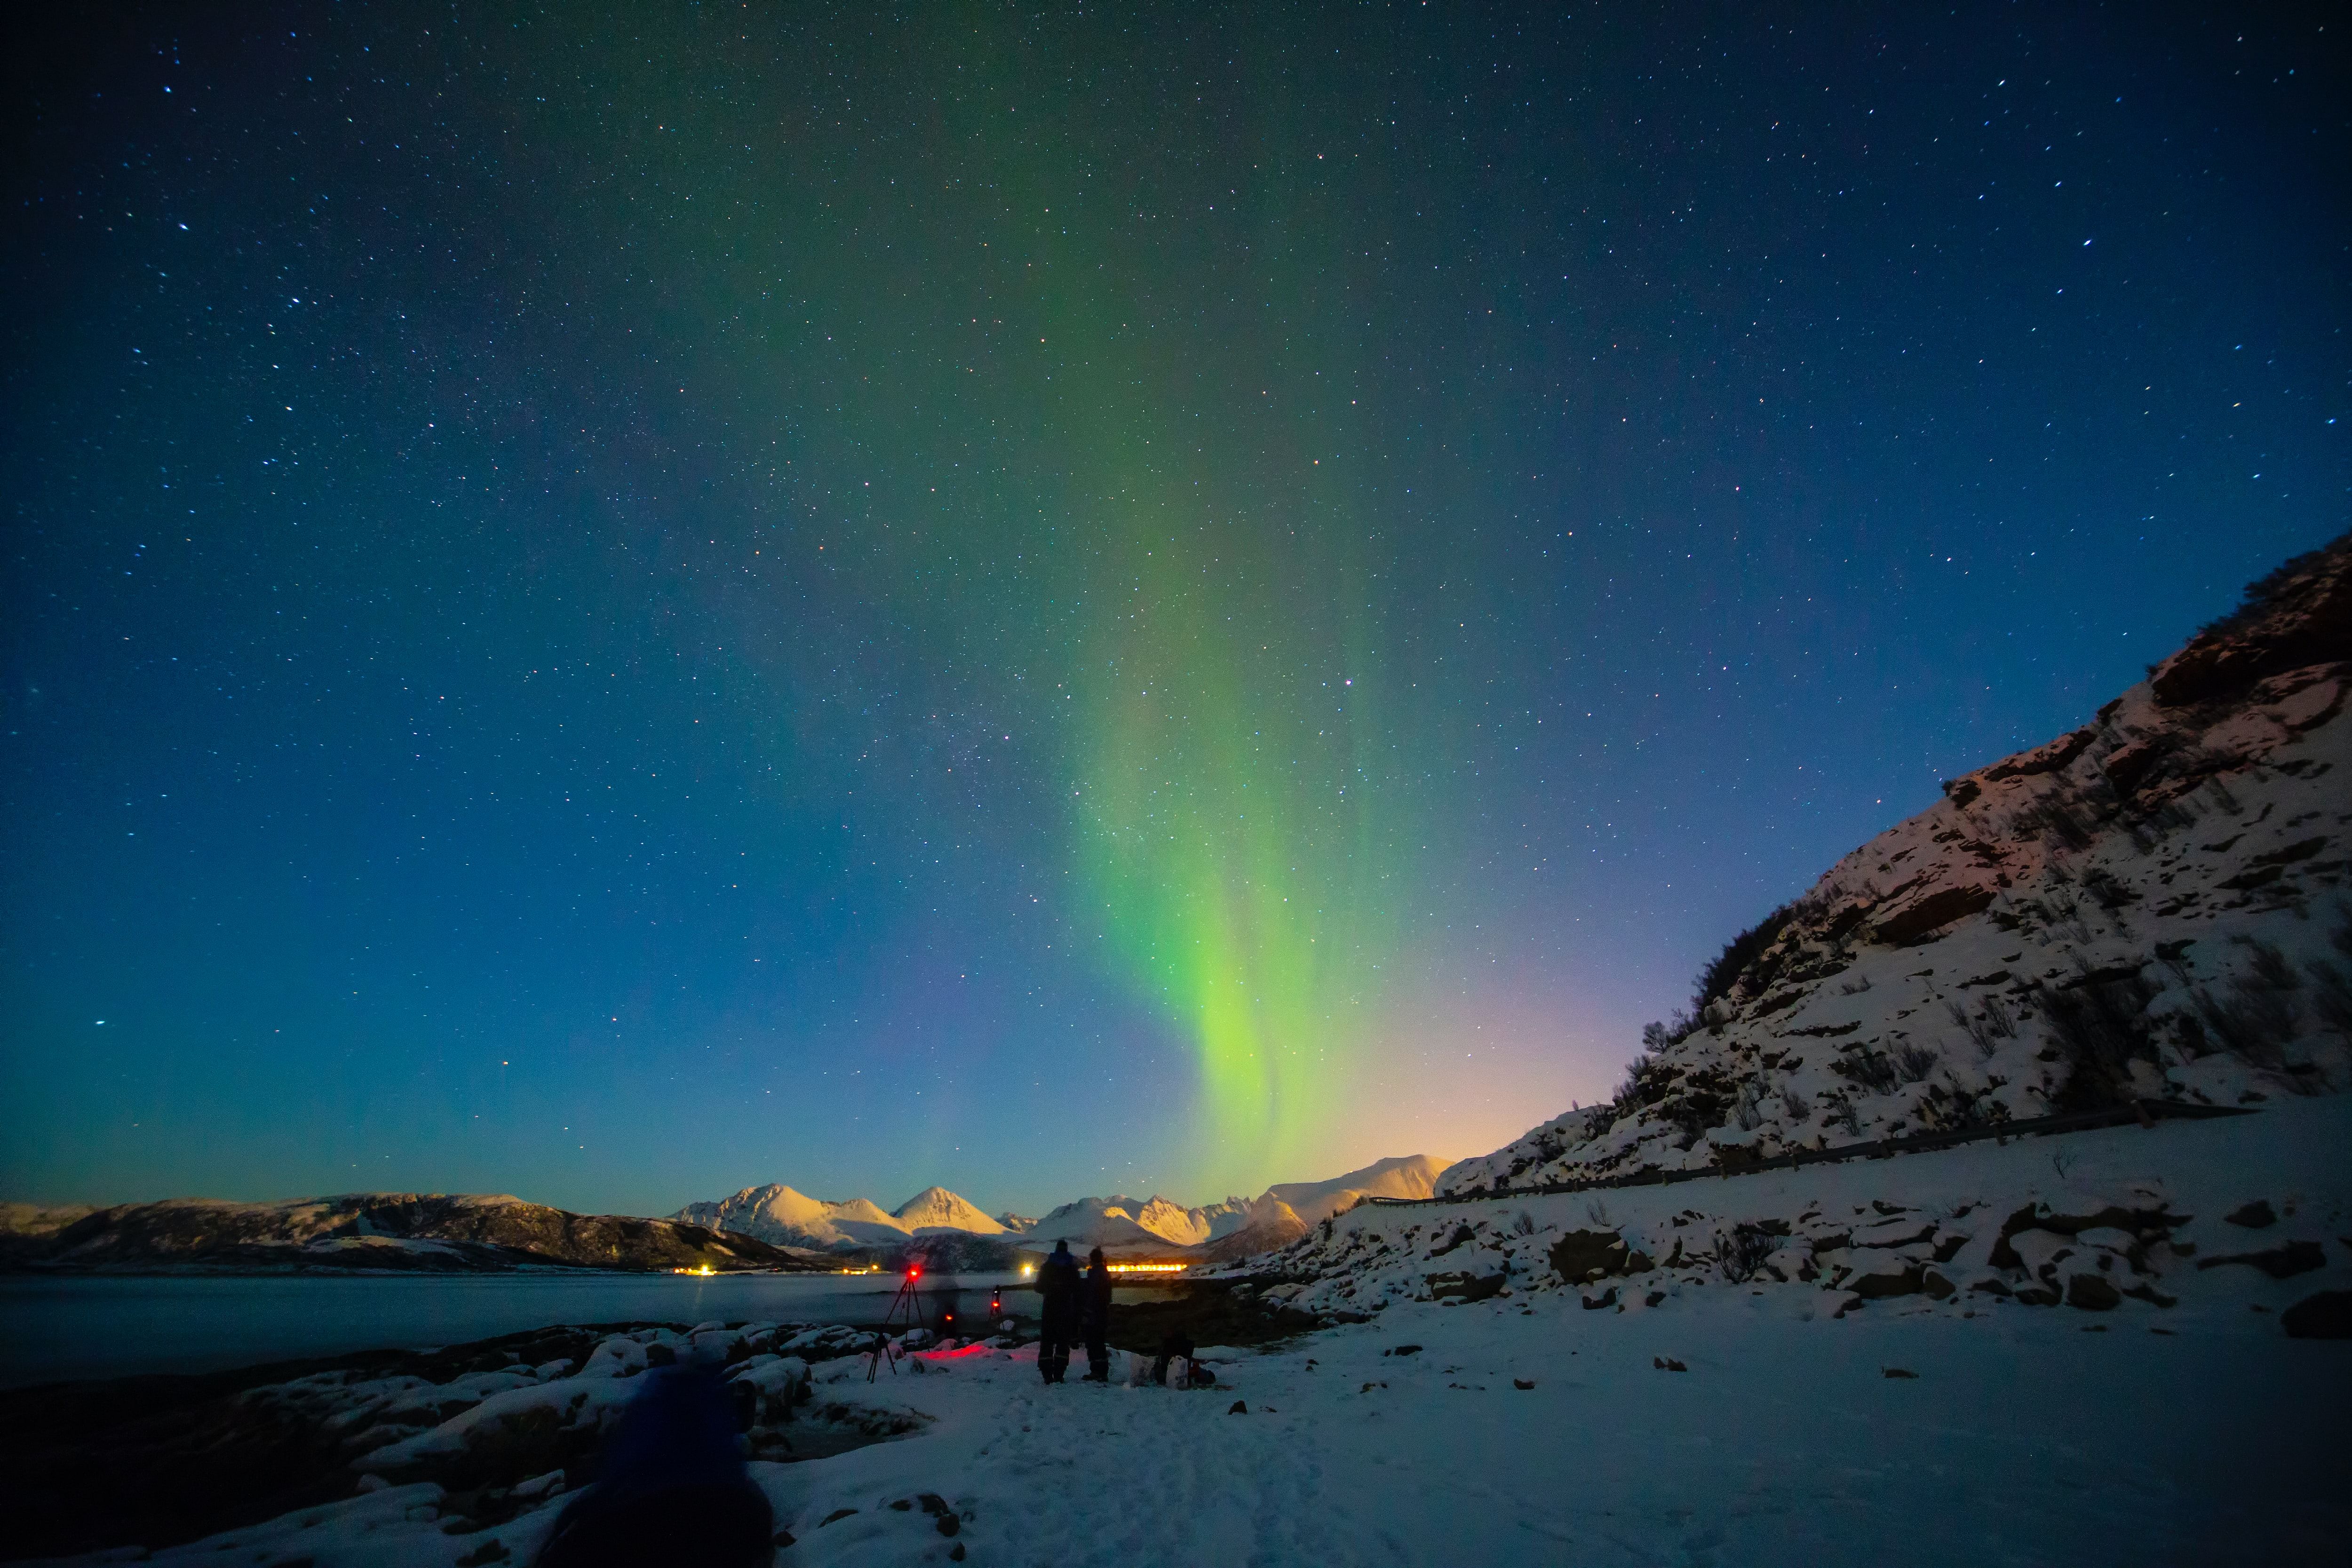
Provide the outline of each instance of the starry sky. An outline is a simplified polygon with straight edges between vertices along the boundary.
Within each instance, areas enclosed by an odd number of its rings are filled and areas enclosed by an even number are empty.
[[[1610,1085],[1722,942],[1959,773],[2077,724],[2269,567],[2344,528],[2352,86],[2325,7],[1967,6],[570,6],[303,5],[73,9],[11,52],[0,764],[0,1196],[57,1202],[395,1189],[511,1192],[574,1208],[655,1214],[767,1180],[888,1205],[939,1181],[995,1211],[1120,1190],[1199,1202],[1408,1152],[1480,1153]]]

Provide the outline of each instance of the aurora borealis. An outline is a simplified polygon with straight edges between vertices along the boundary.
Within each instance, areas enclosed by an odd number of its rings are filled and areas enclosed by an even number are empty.
[[[761,1181],[892,1202],[935,1180],[996,1209],[1155,1187],[1191,1203],[1409,1152],[1480,1153],[1611,1082],[1719,943],[1959,772],[2076,723],[2268,566],[2338,531],[2347,485],[2342,72],[2312,23],[2103,16],[1705,9],[448,8],[294,5],[236,24],[138,7],[58,19],[21,63],[11,185],[3,1195],[56,1201],[394,1188],[509,1191],[576,1208],[655,1213]]]

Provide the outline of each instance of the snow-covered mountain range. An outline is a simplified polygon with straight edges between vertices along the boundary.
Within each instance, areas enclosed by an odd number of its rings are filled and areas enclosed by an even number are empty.
[[[978,1235],[1001,1235],[1007,1228],[962,1197],[937,1185],[928,1187],[888,1213],[867,1199],[825,1200],[812,1198],[786,1185],[772,1184],[742,1190],[723,1200],[690,1204],[672,1216],[676,1220],[747,1236],[779,1246],[829,1249],[892,1245],[922,1235],[950,1231]]]
[[[1496,1152],[1454,1166],[1438,1184],[1448,1194],[1658,1169],[1731,1166],[1772,1154],[2154,1097],[2231,1106],[2352,1087],[2352,907],[2346,896],[2352,769],[2352,534],[2252,585],[2241,609],[2207,628],[2075,731],[1945,784],[1945,799],[1843,858],[1806,893],[1734,941],[1702,975],[1691,1014],[1654,1026],[1612,1101],[1557,1116]]]
[[[1219,1260],[1285,1245],[1323,1218],[1349,1208],[1367,1195],[1421,1197],[1430,1195],[1446,1163],[1427,1154],[1388,1158],[1328,1181],[1276,1184],[1255,1199],[1234,1195],[1208,1205],[1184,1206],[1158,1194],[1140,1200],[1119,1194],[1078,1198],[1036,1219],[1008,1214],[993,1218],[954,1193],[933,1185],[887,1214],[868,1200],[821,1201],[780,1184],[747,1188],[726,1199],[688,1205],[673,1219],[746,1236],[778,1246],[837,1250],[891,1245],[918,1237],[963,1233],[1043,1246],[1065,1239],[1081,1252],[1098,1245],[1111,1257],[1161,1256],[1213,1248]]]

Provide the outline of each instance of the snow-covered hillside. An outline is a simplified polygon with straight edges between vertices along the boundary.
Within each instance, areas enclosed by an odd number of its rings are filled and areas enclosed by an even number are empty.
[[[2242,610],[2201,634],[2078,731],[1947,784],[1943,801],[1845,857],[1806,894],[1733,944],[1703,982],[1695,1015],[1656,1030],[1613,1102],[1558,1116],[1502,1150],[1447,1171],[1440,1188],[1454,1194],[1658,1169],[1697,1168],[1926,1130],[1988,1124],[2142,1097],[2235,1106],[2352,1087],[2352,905],[2346,897],[2352,770],[2352,535],[2257,584]]]
[[[1265,1195],[1285,1202],[1304,1224],[1312,1225],[1354,1205],[1366,1197],[1418,1198],[1430,1196],[1449,1163],[1426,1154],[1386,1159],[1325,1182],[1275,1184]]]

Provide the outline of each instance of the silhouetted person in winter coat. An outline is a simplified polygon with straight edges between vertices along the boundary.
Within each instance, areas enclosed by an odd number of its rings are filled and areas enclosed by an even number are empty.
[[[750,1421],[730,1398],[730,1389],[709,1368],[668,1366],[647,1371],[604,1446],[597,1480],[566,1503],[534,1561],[537,1568],[662,1568],[687,1563],[700,1568],[770,1568],[774,1528],[770,1503],[739,1456],[737,1433]]]
[[[1101,1247],[1090,1250],[1087,1271],[1083,1282],[1079,1316],[1081,1337],[1087,1348],[1089,1368],[1086,1380],[1100,1383],[1108,1382],[1108,1363],[1107,1344],[1108,1320],[1112,1290],[1111,1274]]]
[[[1076,1264],[1066,1239],[1057,1241],[1054,1251],[1040,1268],[1037,1287],[1041,1301],[1041,1332],[1038,1364],[1042,1378],[1047,1384],[1062,1383],[1069,1362],[1076,1321],[1081,1282]]]

